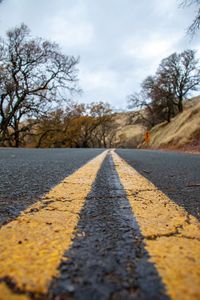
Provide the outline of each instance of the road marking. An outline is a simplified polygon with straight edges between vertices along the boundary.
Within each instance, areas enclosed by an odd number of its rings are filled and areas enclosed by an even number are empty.
[[[108,151],[104,152],[79,169],[74,173],[66,178],[39,201],[27,209],[15,220],[2,227],[0,231],[0,279],[8,279],[17,286],[15,287],[22,291],[42,294],[47,292],[52,278],[59,275],[58,267],[65,251],[72,245],[73,233],[79,220],[79,214],[95,180],[98,171]],[[5,291],[5,284],[0,283],[0,295],[2,296]],[[19,294],[12,300],[18,300]]]
[[[131,206],[133,213],[136,218],[145,241],[145,247],[150,256],[150,260],[154,263],[166,287],[168,295],[173,299],[189,300],[200,299],[200,222],[194,217],[187,213],[185,209],[177,205],[145,178],[141,175],[120,157],[112,151],[112,156],[121,182],[124,188]]]
[[[31,300],[27,295],[23,295],[17,294],[13,292],[7,287],[5,283],[1,283],[0,288],[0,300]]]

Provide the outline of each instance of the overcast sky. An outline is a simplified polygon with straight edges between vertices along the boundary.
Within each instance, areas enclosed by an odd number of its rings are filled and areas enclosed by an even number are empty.
[[[126,96],[138,90],[140,83],[146,76],[153,74],[161,59],[176,51],[181,51],[185,49],[194,49],[198,50],[200,45],[199,34],[191,41],[186,35],[186,29],[193,19],[195,14],[195,7],[182,9],[178,7],[178,0],[5,0],[0,6],[0,35],[4,35],[7,30],[23,22],[31,28],[32,35],[50,39],[59,43],[65,54],[80,55],[80,85],[83,91],[80,102],[105,101],[118,108],[126,108]]]

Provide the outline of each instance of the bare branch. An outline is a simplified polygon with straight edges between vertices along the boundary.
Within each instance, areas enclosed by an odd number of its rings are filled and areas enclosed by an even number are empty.
[[[4,139],[5,132],[7,136],[9,126],[16,127],[16,133],[19,133],[19,122],[32,114],[35,116],[41,112],[45,111],[45,107],[50,103],[59,103],[61,98],[67,101],[66,97],[59,97],[62,93],[76,90],[78,78],[77,77],[78,72],[77,67],[79,59],[72,56],[68,56],[61,53],[58,45],[38,38],[34,39],[30,38],[30,29],[24,24],[7,32],[7,39],[0,41],[0,123],[0,133],[1,139]]]
[[[196,12],[195,18],[194,19],[191,25],[188,27],[187,34],[191,36],[192,38],[200,28],[200,0],[184,0],[180,2],[179,7],[184,7],[182,8],[188,7],[192,5],[196,5],[198,8]]]

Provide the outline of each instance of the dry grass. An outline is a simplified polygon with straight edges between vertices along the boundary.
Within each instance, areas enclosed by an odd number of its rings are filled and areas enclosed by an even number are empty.
[[[154,127],[151,131],[151,138],[150,147],[155,148],[166,148],[170,147],[175,148],[181,148],[187,145],[192,144],[194,139],[199,135],[200,131],[200,97],[196,97],[187,103],[185,109],[182,113],[178,115],[169,123],[162,123]],[[200,146],[200,140],[199,143]]]
[[[184,111],[171,120],[171,122],[169,123],[164,122],[152,128],[151,133],[151,139],[149,148],[159,149],[157,148],[170,149],[193,150],[200,151],[200,96],[187,101],[184,106]],[[115,147],[126,148],[143,148],[147,146],[144,143],[144,135],[146,128],[143,121],[137,116],[132,111],[127,113],[120,113],[116,114],[114,121],[117,126],[117,132],[115,144]]]
[[[116,146],[122,148],[137,148],[138,145],[142,142],[143,142],[143,139],[145,131],[145,127],[144,127],[140,125],[127,125],[122,128],[117,132],[116,141]]]
[[[137,148],[138,145],[142,143],[144,138],[144,134],[146,130],[146,128],[143,123],[138,116],[135,115],[134,112],[130,112],[126,113],[120,113],[116,114],[114,121],[117,126],[118,126],[117,131],[116,137],[115,144],[114,146],[120,148]]]

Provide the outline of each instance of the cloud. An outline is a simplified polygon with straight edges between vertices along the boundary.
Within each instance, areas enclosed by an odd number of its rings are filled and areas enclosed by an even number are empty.
[[[199,34],[191,41],[186,35],[186,30],[193,18],[195,13],[193,7],[182,9],[178,8],[178,0],[172,0],[163,1],[157,0],[145,0],[141,1],[125,0],[56,0],[6,0],[1,4],[0,15],[0,32],[1,36],[6,30],[23,22],[29,26],[33,36],[40,36],[58,42],[62,47],[63,52],[67,54],[80,55],[80,85],[84,92],[80,101],[109,101],[113,106],[126,107],[126,96],[138,90],[141,82],[146,76],[154,73],[161,59],[176,51],[180,52],[186,49],[199,49]]]
[[[134,82],[139,79],[139,83],[143,79],[144,74],[142,69],[140,73],[137,69],[132,68],[131,70],[127,71],[120,72],[116,70],[112,70],[108,68],[106,69],[90,69],[86,66],[82,65],[80,75],[80,83],[81,87],[84,87],[84,91],[82,96],[78,101],[83,101],[88,103],[92,101],[105,101],[109,103],[118,109],[122,109],[126,107],[126,103],[127,95],[131,94],[136,86],[139,90],[139,84],[138,85]]]
[[[142,61],[148,60],[152,62],[152,59],[155,60],[162,58],[167,55],[172,51],[177,40],[177,36],[171,36],[171,38],[165,38],[164,40],[162,36],[157,34],[152,34],[154,35],[149,35],[146,39],[135,37],[137,38],[133,38],[131,37],[126,39],[123,44],[122,49],[123,53],[126,55],[130,56],[135,59],[144,60]]]
[[[111,70],[107,69],[91,69],[86,66],[82,66],[80,70],[80,86],[84,89],[83,93],[82,98],[85,102],[100,101],[105,101],[111,103],[109,104],[113,104],[112,98],[116,91],[118,86],[121,79],[119,78],[117,73]]]
[[[86,87],[90,86],[90,90],[94,90],[98,89],[107,88],[111,89],[116,88],[117,75],[114,71],[107,69],[109,70],[92,70],[86,69],[81,71],[81,75],[82,81],[81,79],[82,85],[84,85]]]
[[[65,48],[85,47],[89,45],[90,45],[94,36],[94,30],[91,24],[87,23],[89,22],[81,21],[71,20],[62,15],[60,16],[58,15],[53,18],[49,27],[50,34],[51,38],[58,42],[59,44]]]

